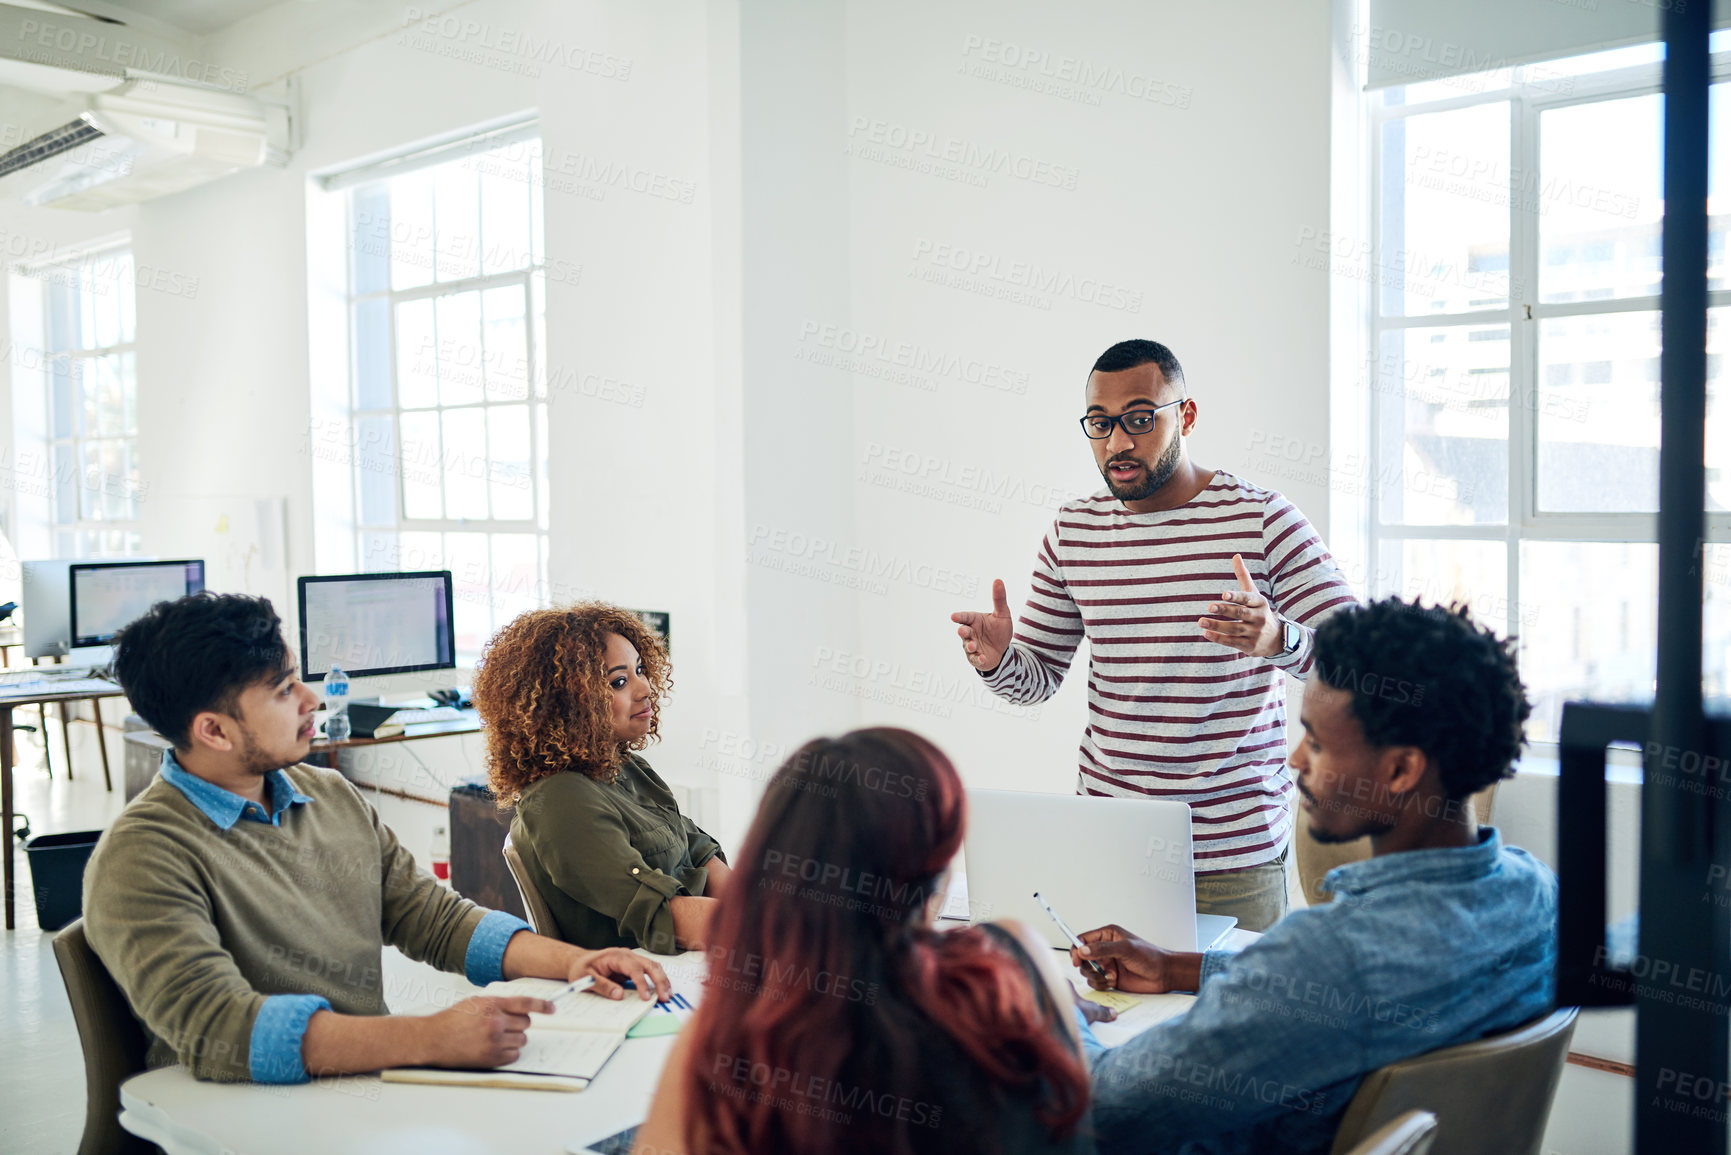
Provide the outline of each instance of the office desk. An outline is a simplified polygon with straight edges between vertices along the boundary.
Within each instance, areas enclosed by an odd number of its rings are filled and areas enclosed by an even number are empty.
[[[402,733],[380,738],[351,737],[338,742],[314,738],[309,754],[328,753],[342,749],[361,748],[429,738],[476,733],[484,728],[478,711],[471,708],[460,711],[462,718],[449,721],[419,723],[405,727]],[[402,709],[418,709],[426,707],[405,704]]]
[[[302,1155],[313,1151],[325,1155],[555,1155],[638,1124],[646,1117],[655,1086],[675,1039],[668,1037],[627,1040],[586,1090],[576,1093],[386,1084],[377,1076],[346,1077],[287,1087],[200,1083],[179,1067],[164,1068],[129,1079],[121,1088],[122,1126],[173,1155]]]
[[[15,873],[13,825],[14,820],[13,755],[14,730],[12,716],[13,709],[26,706],[85,701],[98,702],[102,699],[125,696],[117,684],[110,689],[95,691],[87,689],[69,692],[53,692],[36,687],[14,693],[0,692],[0,828],[5,845],[3,856],[4,919],[6,930],[15,929],[14,878]],[[106,748],[103,744],[105,778],[108,772]],[[98,712],[99,742],[101,737]]]
[[[299,1155],[310,1150],[326,1155],[484,1155],[557,1155],[642,1122],[674,1040],[666,1037],[627,1040],[586,1090],[577,1094],[385,1083],[377,1076],[344,1077],[289,1087],[201,1083],[177,1066],[133,1076],[121,1088],[121,1124],[130,1132],[159,1145],[170,1155]],[[1143,1005],[1119,1022],[1094,1025],[1096,1037],[1110,1047],[1190,1007],[1193,995],[1138,996]],[[690,991],[703,964],[702,952],[687,952],[664,964],[680,989]],[[458,976],[440,975],[439,982],[449,993],[426,991],[427,1004],[404,1013],[449,1004],[450,996],[479,993]],[[1237,930],[1225,945],[1237,949],[1261,936]]]

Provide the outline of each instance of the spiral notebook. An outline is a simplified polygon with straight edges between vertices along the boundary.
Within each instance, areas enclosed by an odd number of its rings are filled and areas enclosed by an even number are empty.
[[[551,1015],[532,1015],[526,1043],[515,1062],[491,1069],[457,1069],[422,1067],[394,1068],[381,1072],[385,1082],[537,1089],[576,1092],[586,1088],[635,1025],[657,1005],[630,992],[619,1001],[588,992],[577,992],[558,1001]],[[560,980],[525,978],[489,984],[486,994],[546,998],[568,986]]]

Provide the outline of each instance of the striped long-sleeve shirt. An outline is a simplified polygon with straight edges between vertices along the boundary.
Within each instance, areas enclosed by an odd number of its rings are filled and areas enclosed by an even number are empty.
[[[1305,678],[1312,667],[1313,627],[1322,617],[1355,598],[1307,518],[1282,496],[1220,470],[1198,495],[1180,508],[1135,514],[1105,491],[1064,505],[1040,549],[1028,599],[1009,650],[986,682],[991,691],[1017,704],[1041,702],[1056,692],[1084,635],[1089,640],[1089,721],[1082,740],[1077,793],[1182,800],[1191,806],[1195,864],[1199,872],[1245,869],[1277,858],[1291,833],[1293,785],[1286,769],[1284,670]],[[1305,627],[1297,653],[1268,659],[1252,657],[1203,638],[1196,621],[1223,592],[1239,588],[1231,564],[1240,553],[1257,589],[1282,616]]]

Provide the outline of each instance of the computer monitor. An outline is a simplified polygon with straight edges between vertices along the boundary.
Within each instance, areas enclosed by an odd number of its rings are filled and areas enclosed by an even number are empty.
[[[200,560],[71,563],[68,567],[69,632],[72,649],[110,644],[122,629],[141,617],[159,602],[172,601],[204,589],[204,562]]]
[[[309,682],[322,680],[334,664],[352,677],[455,668],[452,576],[450,571],[411,572],[299,577],[298,586],[302,679]]]

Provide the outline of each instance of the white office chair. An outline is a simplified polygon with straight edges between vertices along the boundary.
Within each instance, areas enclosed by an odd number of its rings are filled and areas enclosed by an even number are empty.
[[[502,848],[502,853],[519,893],[533,931],[537,934],[558,938],[557,927],[550,909],[530,878],[520,855],[507,831]]]

